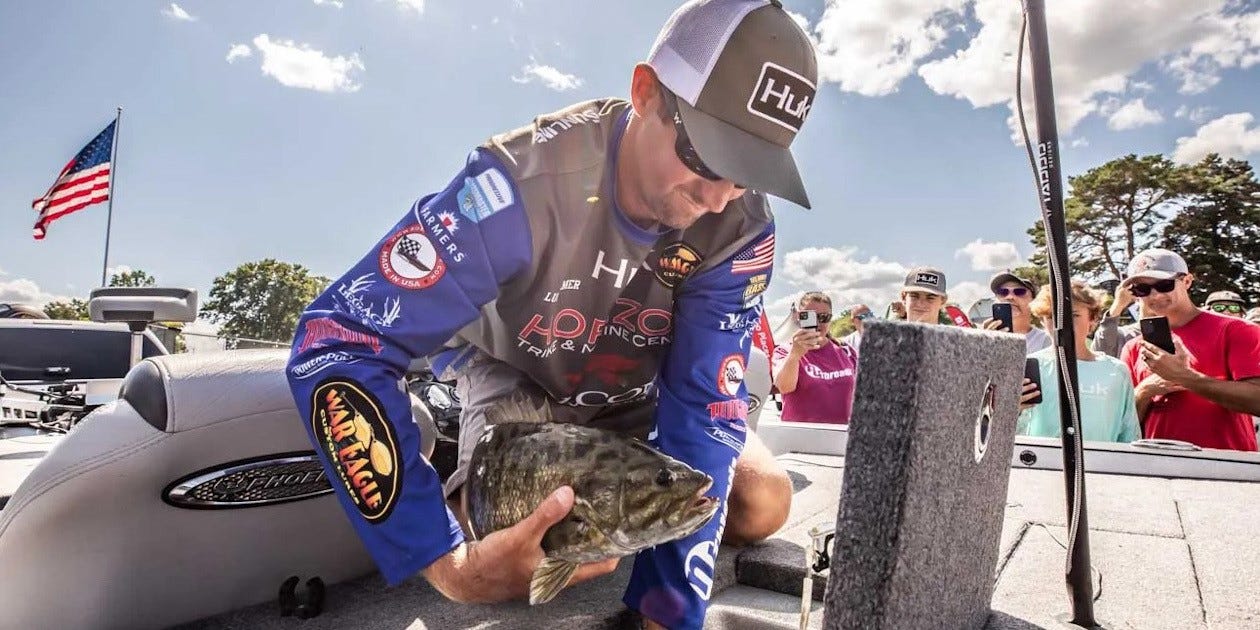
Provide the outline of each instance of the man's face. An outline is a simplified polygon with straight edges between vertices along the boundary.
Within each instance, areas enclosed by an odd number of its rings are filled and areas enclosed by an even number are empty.
[[[1244,318],[1246,313],[1246,309],[1243,304],[1237,302],[1227,301],[1218,301],[1204,307],[1205,309],[1220,314],[1232,317],[1240,318]]]
[[[1192,276],[1186,275],[1181,275],[1175,278],[1164,280],[1142,279],[1135,280],[1129,288],[1136,298],[1142,304],[1144,312],[1152,316],[1165,316],[1174,311],[1194,306],[1188,290],[1192,281]]]
[[[998,286],[994,296],[996,302],[1011,304],[1013,317],[1018,318],[1031,317],[1030,305],[1034,297],[1029,289],[1018,282],[1009,281]]]
[[[658,98],[654,99],[655,111],[647,114],[640,121],[643,125],[643,149],[638,169],[641,174],[644,199],[655,214],[657,222],[675,229],[686,229],[706,213],[721,213],[727,204],[743,195],[745,191],[727,179],[710,180],[693,171],[680,157],[676,145],[679,138],[679,129],[673,118],[674,108],[669,95],[658,89]]]
[[[939,323],[940,311],[945,302],[945,297],[925,291],[911,291],[902,291],[902,299],[906,309],[908,321],[924,323]]]

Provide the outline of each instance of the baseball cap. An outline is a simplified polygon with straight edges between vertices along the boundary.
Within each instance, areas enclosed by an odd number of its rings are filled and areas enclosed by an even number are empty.
[[[1241,305],[1246,303],[1238,293],[1232,291],[1224,290],[1211,293],[1207,298],[1204,304],[1209,305],[1219,302],[1229,302],[1236,303]]]
[[[1146,279],[1161,280],[1173,278],[1180,274],[1188,274],[1188,268],[1183,258],[1177,254],[1167,249],[1152,248],[1137,253],[1129,263],[1127,270],[1127,276],[1122,285],[1126,287],[1131,286],[1137,279]]]
[[[996,293],[999,287],[1009,282],[1014,282],[1022,286],[1032,293],[1036,293],[1038,288],[1036,284],[1029,279],[1020,277],[1012,273],[1009,271],[999,273],[993,276],[990,282],[990,288],[992,292]]]
[[[947,288],[946,278],[943,272],[933,267],[920,266],[912,268],[907,275],[901,291],[924,291],[945,297]]]
[[[807,34],[776,0],[691,0],[675,11],[659,34],[647,58],[662,84],[678,97],[679,115],[691,141],[706,166],[719,175],[739,185],[786,199],[807,208],[811,206],[790,148],[815,100],[817,64],[814,48]]]

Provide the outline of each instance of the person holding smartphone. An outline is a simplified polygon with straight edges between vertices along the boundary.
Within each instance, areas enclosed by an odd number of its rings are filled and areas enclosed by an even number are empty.
[[[1072,312],[1080,397],[1079,401],[1083,438],[1088,441],[1119,442],[1127,443],[1141,438],[1141,430],[1137,419],[1134,388],[1127,366],[1118,359],[1092,350],[1087,336],[1100,321],[1105,293],[1098,292],[1079,280],[1072,283]],[[1021,435],[1044,437],[1060,437],[1061,431],[1057,357],[1053,348],[1045,348],[1029,355],[1029,362],[1034,363],[1040,376],[1042,400],[1039,404],[1025,406],[1018,419],[1017,432]],[[1044,287],[1030,304],[1031,312],[1040,319],[1046,329],[1053,329],[1053,302],[1050,287]]]
[[[1166,249],[1149,249],[1134,256],[1128,267],[1128,276],[1122,285],[1133,293],[1148,314],[1161,319],[1145,327],[1154,332],[1170,331],[1166,340],[1151,339],[1148,333],[1129,342],[1121,353],[1134,382],[1137,412],[1146,438],[1178,439],[1206,448],[1257,451],[1257,439],[1251,416],[1260,414],[1260,328],[1241,319],[1199,309],[1188,293],[1194,279],[1182,257]],[[1165,340],[1171,342],[1172,352],[1160,347]]]
[[[999,330],[1023,335],[1026,343],[1026,353],[1030,354],[1051,346],[1051,338],[1046,331],[1035,326],[1033,322],[1033,313],[1030,306],[1037,291],[1037,285],[1030,280],[1007,271],[994,275],[989,284],[995,300],[993,307],[994,317],[984,323],[983,328],[991,330]]]
[[[847,424],[851,415],[855,389],[858,358],[857,350],[845,342],[831,338],[828,331],[832,315],[832,303],[829,296],[821,292],[809,292],[800,298],[796,306],[798,329],[789,342],[776,347],[772,360],[773,379],[783,399],[782,419],[786,421],[840,424]]]

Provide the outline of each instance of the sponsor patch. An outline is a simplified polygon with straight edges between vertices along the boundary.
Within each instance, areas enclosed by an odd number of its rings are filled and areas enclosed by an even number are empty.
[[[316,356],[290,368],[290,373],[297,379],[307,379],[334,365],[346,365],[356,363],[360,360],[350,353],[342,351],[333,351]]]
[[[743,294],[744,308],[750,308],[754,305],[756,300],[766,291],[768,284],[768,274],[759,274],[750,277]]]
[[[940,279],[939,275],[932,273],[921,272],[916,274],[916,284],[924,284],[939,288],[940,284]]]
[[[746,421],[750,409],[749,405],[742,400],[735,399],[714,402],[707,405],[711,420],[717,420],[721,419]]]
[[[413,290],[427,288],[437,282],[446,273],[446,264],[438,254],[437,250],[420,225],[412,225],[397,232],[388,238],[379,252],[379,267],[386,279],[394,285]]]
[[[731,448],[738,453],[742,452],[743,443],[739,440],[717,427],[710,427],[707,431],[710,437],[719,442]]]
[[[746,366],[744,357],[739,354],[731,354],[722,359],[717,376],[717,385],[719,393],[725,396],[736,397],[740,386],[744,380]]]
[[[334,299],[337,309],[359,319],[367,327],[377,332],[387,328],[391,328],[401,315],[401,301],[399,296],[387,296],[383,301],[383,307],[378,309],[378,305],[367,297],[367,292],[376,282],[374,272],[359,276],[348,283],[339,284]]]
[[[497,169],[492,168],[474,177],[466,178],[458,197],[461,213],[475,224],[514,203],[512,190],[506,177]]]
[[[656,261],[655,272],[656,278],[666,287],[673,289],[698,268],[703,259],[698,252],[684,242],[676,242],[666,247]]]
[[[320,384],[313,393],[310,424],[318,443],[328,457],[336,473],[334,484],[343,487],[352,502],[365,519],[374,523],[382,521],[389,516],[401,491],[402,464],[393,428],[385,418],[383,408],[374,396],[356,382],[345,380],[329,380]]]
[[[747,104],[747,110],[754,115],[766,119],[795,133],[799,131],[811,107],[815,92],[814,84],[800,75],[780,65],[771,62],[767,62],[762,65],[761,73]]]

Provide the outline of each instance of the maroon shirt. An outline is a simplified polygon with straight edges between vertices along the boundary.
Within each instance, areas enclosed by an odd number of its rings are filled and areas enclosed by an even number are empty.
[[[799,361],[797,386],[794,391],[782,394],[784,404],[781,417],[787,421],[847,424],[850,418],[854,397],[858,358],[858,353],[853,347],[831,339],[824,347],[807,352]],[[773,358],[773,365],[776,373],[786,360],[791,347],[790,343],[776,347]]]

